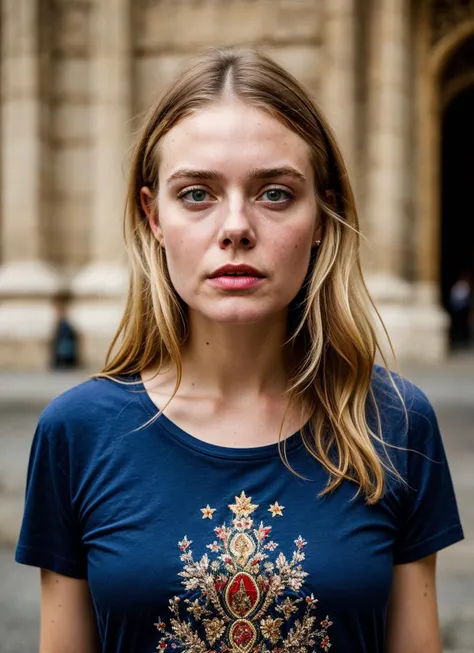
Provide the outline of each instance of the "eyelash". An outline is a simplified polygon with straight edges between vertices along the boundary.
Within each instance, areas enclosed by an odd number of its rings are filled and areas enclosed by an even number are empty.
[[[266,189],[260,194],[262,195],[272,190],[276,190],[283,193],[287,196],[285,200],[280,202],[268,202],[268,204],[275,206],[279,206],[284,205],[295,198],[295,194],[288,190],[288,189],[277,186],[273,186]],[[210,194],[208,190],[207,190],[201,186],[194,186],[181,191],[176,197],[189,205],[200,206],[206,203],[206,201],[200,202],[194,202],[186,200],[185,196],[192,192],[196,190],[200,190],[208,194]]]

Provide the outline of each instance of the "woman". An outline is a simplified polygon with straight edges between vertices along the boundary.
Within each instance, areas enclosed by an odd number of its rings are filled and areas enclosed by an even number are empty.
[[[418,388],[373,364],[377,348],[369,299],[358,262],[359,234],[354,201],[343,162],[328,126],[301,86],[275,63],[252,50],[212,51],[199,58],[167,91],[145,124],[133,160],[125,230],[131,265],[131,282],[125,314],[102,374],[56,399],[41,416],[32,449],[24,520],[16,560],[42,568],[41,653],[181,651],[222,653],[334,651],[338,653],[441,653],[435,590],[435,553],[463,537],[447,463],[432,406]]]

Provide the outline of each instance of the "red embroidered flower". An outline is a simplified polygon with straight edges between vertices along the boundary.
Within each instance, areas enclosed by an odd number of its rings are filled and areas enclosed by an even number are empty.
[[[222,540],[227,540],[228,535],[227,534],[226,528],[222,526],[214,528],[214,531],[217,537]]]
[[[301,535],[299,535],[299,536],[294,542],[298,549],[301,550],[306,546],[307,542],[307,541],[303,539]]]

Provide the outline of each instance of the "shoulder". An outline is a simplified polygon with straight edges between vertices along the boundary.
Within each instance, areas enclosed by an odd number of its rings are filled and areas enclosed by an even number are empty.
[[[372,389],[376,399],[380,404],[381,408],[385,407],[387,408],[394,407],[398,404],[402,409],[406,409],[410,415],[417,416],[426,416],[433,412],[433,407],[429,399],[422,389],[408,379],[392,371],[375,364],[373,371],[372,378]]]
[[[434,408],[426,394],[416,385],[407,379],[376,365],[373,375],[372,388],[380,420],[373,419],[373,411],[369,410],[369,423],[372,429],[381,439],[375,441],[375,446],[384,460],[388,459],[390,467],[394,466],[399,474],[413,487],[418,488],[420,483],[437,478],[441,479],[447,468],[444,445]],[[403,487],[403,493],[407,493],[407,487]],[[397,480],[394,487],[399,487]]]
[[[416,385],[406,378],[392,371],[388,371],[383,367],[376,365],[373,370],[372,383],[372,391],[381,419],[383,430],[393,436],[400,435],[396,438],[401,445],[401,440],[412,440],[421,434],[438,429],[436,414],[431,402],[425,393]]]
[[[105,378],[93,378],[75,386],[61,394],[48,404],[39,417],[38,429],[51,433],[80,429],[89,430],[91,426],[109,423],[120,414],[123,409],[137,398],[137,385],[130,379],[126,381],[117,381]]]

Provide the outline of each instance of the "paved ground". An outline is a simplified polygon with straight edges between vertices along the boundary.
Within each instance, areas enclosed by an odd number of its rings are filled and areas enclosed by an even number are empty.
[[[24,480],[31,437],[39,412],[46,403],[59,392],[85,378],[82,374],[20,374],[0,373],[0,543],[0,617],[0,653],[33,653],[38,650],[39,597],[38,571],[14,564],[12,545],[16,540],[22,507]],[[445,652],[474,653],[474,357],[454,359],[442,367],[420,367],[402,368],[402,372],[425,390],[435,405],[444,436],[466,533],[466,541],[440,554],[438,590]]]

